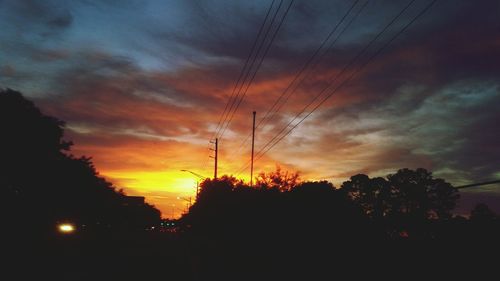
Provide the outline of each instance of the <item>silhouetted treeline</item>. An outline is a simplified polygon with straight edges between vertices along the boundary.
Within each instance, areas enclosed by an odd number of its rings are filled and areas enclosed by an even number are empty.
[[[208,235],[215,235],[219,237],[252,237],[265,236],[277,242],[301,236],[312,232],[327,236],[345,237],[358,235],[363,232],[370,231],[369,220],[354,203],[344,199],[341,193],[335,190],[331,183],[325,182],[309,182],[291,185],[285,180],[281,186],[276,180],[273,186],[267,186],[262,182],[258,182],[257,187],[252,188],[237,180],[233,177],[225,176],[217,179],[204,181],[201,185],[201,190],[197,201],[190,209],[189,213],[183,218],[183,222],[190,225],[193,230],[199,230],[204,232]]]
[[[0,197],[2,201],[2,223],[7,232],[15,233],[35,233],[55,231],[57,222],[72,222],[79,228],[94,229],[115,229],[132,228],[141,229],[157,223],[160,219],[160,212],[151,205],[132,206],[124,204],[126,196],[98,174],[90,159],[86,157],[76,157],[70,154],[71,143],[64,140],[64,122],[53,117],[44,115],[33,103],[27,100],[18,92],[8,89],[0,91],[0,129],[1,133],[0,144]]]
[[[337,188],[327,181],[313,182],[300,182],[298,174],[284,172],[278,168],[275,172],[259,174],[253,188],[229,175],[216,179],[208,179],[203,182],[196,202],[181,220],[192,253],[200,258],[199,270],[216,278],[224,271],[227,277],[243,272],[257,278],[263,274],[273,274],[274,278],[299,278],[318,278],[333,273],[329,269],[335,266],[337,273],[345,267],[362,269],[369,266],[388,271],[392,268],[412,264],[421,254],[428,264],[425,269],[435,268],[442,270],[439,264],[451,263],[460,257],[454,253],[465,251],[468,244],[485,243],[490,247],[498,244],[497,240],[500,234],[500,220],[486,205],[480,204],[473,210],[469,219],[452,214],[459,195],[458,190],[444,180],[435,178],[425,169],[402,169],[386,177],[371,178],[365,175],[355,175]],[[480,247],[472,247],[467,249],[484,249]],[[219,271],[212,271],[216,268],[225,268]]]
[[[500,220],[485,204],[480,204],[473,210],[469,219],[453,214],[459,194],[457,189],[442,179],[434,178],[431,173],[424,169],[402,169],[384,178],[380,177],[373,178],[360,174],[352,177],[338,188],[327,182],[299,182],[297,174],[284,173],[279,168],[274,172],[260,174],[254,187],[250,187],[240,180],[227,176],[216,179],[207,179],[201,185],[201,190],[196,202],[182,220],[188,232],[201,234],[205,237],[226,238],[231,239],[235,237],[243,239],[256,240],[263,237],[279,237],[278,241],[304,241],[308,239],[330,241],[345,241],[436,240],[465,239],[493,237],[500,234]]]

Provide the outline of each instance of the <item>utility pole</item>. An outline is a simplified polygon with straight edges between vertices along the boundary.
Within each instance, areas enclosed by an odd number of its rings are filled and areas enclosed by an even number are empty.
[[[255,132],[255,127],[256,111],[253,111],[253,118],[252,141],[251,158],[251,167],[250,182],[250,186],[253,187],[253,177],[254,159],[254,150]]]
[[[213,157],[215,161],[214,166],[214,179],[217,179],[217,175],[218,161],[218,138],[216,138],[215,141],[215,149],[210,149],[213,150],[215,152],[215,156]]]
[[[214,179],[217,179],[218,160],[218,138],[216,138],[215,143],[215,162],[214,175]]]

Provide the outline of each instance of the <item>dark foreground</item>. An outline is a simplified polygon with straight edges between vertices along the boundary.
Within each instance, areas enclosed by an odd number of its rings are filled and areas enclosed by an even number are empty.
[[[11,238],[4,246],[3,275],[13,277],[4,280],[328,280],[339,279],[347,274],[348,279],[367,277],[373,278],[406,277],[450,277],[461,274],[464,270],[478,277],[498,267],[498,242],[477,240],[471,241],[413,241],[409,240],[387,241],[355,241],[347,239],[343,241],[330,241],[318,234],[318,239],[301,239],[285,237],[263,237],[252,240],[242,240],[237,237],[212,238],[189,234],[143,232],[139,233],[113,233],[56,235],[35,241],[30,236]]]

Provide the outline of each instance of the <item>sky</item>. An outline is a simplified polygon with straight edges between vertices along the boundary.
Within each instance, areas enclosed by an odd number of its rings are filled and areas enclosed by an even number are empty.
[[[363,173],[372,176],[384,176],[403,168],[425,168],[455,185],[491,180],[500,178],[500,24],[500,1],[438,0],[426,10],[431,0],[401,1],[322,1],[316,0],[200,1],[76,0],[72,1],[36,0],[0,0],[0,87],[21,91],[47,114],[66,121],[65,138],[74,142],[72,154],[91,156],[100,174],[131,195],[141,195],[161,210],[164,217],[178,216],[185,210],[188,198],[194,196],[198,175],[213,177],[213,159],[209,158],[210,138],[219,137],[219,175],[230,174],[249,180],[248,162],[251,148],[252,110],[257,112],[255,173],[274,170],[277,164],[289,171],[299,171],[303,180],[328,180],[339,186],[352,175]],[[467,212],[475,202],[484,201],[500,212],[500,189],[498,185],[463,191],[459,208]],[[246,77],[247,84],[235,86],[254,44],[258,54]],[[266,144],[283,129],[285,133],[296,124],[294,129],[268,150]],[[225,108],[231,108],[235,95],[234,114],[224,115]],[[221,118],[230,122],[220,131],[218,125]],[[255,40],[267,15],[260,37],[267,40]]]

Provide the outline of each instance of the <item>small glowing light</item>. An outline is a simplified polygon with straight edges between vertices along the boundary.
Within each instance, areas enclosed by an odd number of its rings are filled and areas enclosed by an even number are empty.
[[[65,223],[64,224],[60,224],[59,223],[58,228],[61,233],[71,233],[75,231],[75,227],[71,224]]]

